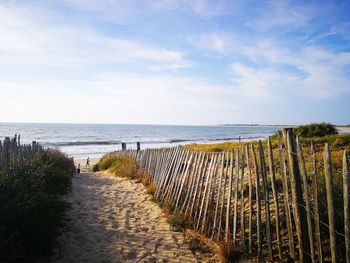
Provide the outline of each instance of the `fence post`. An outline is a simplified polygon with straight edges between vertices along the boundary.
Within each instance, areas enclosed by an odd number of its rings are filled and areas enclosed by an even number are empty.
[[[137,150],[138,153],[141,149],[140,142],[136,142]]]
[[[229,158],[229,152],[225,152],[227,153],[225,154],[227,159],[224,159],[224,169],[226,166],[226,170],[224,174],[224,184],[222,189],[221,202],[220,212],[219,223],[218,233],[217,237],[217,241],[219,241],[221,234],[222,222],[224,209],[226,192],[226,187],[227,179],[229,168],[228,162]]]
[[[345,151],[344,150],[343,159],[343,187],[344,207],[344,229],[346,249],[346,262],[350,263],[350,205],[349,201],[350,197],[350,180],[349,173],[347,156],[347,152]]]
[[[269,136],[268,139],[268,149],[269,169],[269,173],[270,175],[272,188],[274,201],[276,220],[276,234],[278,250],[278,255],[280,260],[282,260],[281,244],[280,235],[280,224],[279,220],[280,218],[279,211],[278,196],[276,187],[275,176],[275,168],[273,158],[273,154],[271,140]]]
[[[311,142],[311,151],[313,168],[312,175],[312,185],[313,191],[314,211],[314,215],[315,231],[317,248],[318,260],[319,262],[323,262],[323,258],[322,245],[320,229],[319,209],[318,198],[318,178],[316,160],[315,147],[313,142]]]
[[[4,141],[3,149],[4,167],[8,168],[10,165],[10,138],[8,137],[6,137]]]
[[[329,223],[330,245],[332,262],[335,263],[337,259],[336,248],[335,222],[334,207],[333,196],[333,181],[330,152],[328,143],[325,143],[324,156],[324,167],[326,183],[327,201],[328,213]]]
[[[282,141],[281,134],[282,133],[278,132],[278,147],[280,167],[281,171],[280,170],[282,180],[282,184],[284,199],[284,206],[287,224],[288,237],[289,249],[289,253],[291,258],[295,259],[295,254],[294,241],[293,230],[289,200],[289,189],[287,177],[287,169],[286,160],[284,155]]]
[[[3,166],[3,149],[2,142],[0,139],[0,170]]]
[[[233,150],[230,154],[230,167],[227,169],[230,169],[229,176],[228,194],[226,210],[225,235],[225,241],[228,242],[230,238],[230,234],[229,219],[231,203],[232,191],[232,185],[233,169],[234,155]]]
[[[311,214],[309,198],[308,190],[307,175],[303,153],[302,147],[298,137],[297,136],[296,142],[297,140],[297,151],[301,166],[301,171],[303,183],[303,186],[305,201],[307,216],[308,231],[309,236],[310,248],[311,259],[313,263],[314,261],[314,243],[312,227]]]
[[[126,144],[127,143],[123,142],[121,144],[122,147],[122,151],[125,151],[126,149]]]
[[[239,174],[239,150],[237,147],[235,153],[236,153],[235,164],[235,174],[234,197],[234,206],[233,225],[233,237],[232,242],[233,240],[233,244],[235,247],[236,239],[237,220],[237,214],[238,192]]]
[[[241,173],[241,216],[240,214],[241,220],[241,239],[243,250],[244,252],[245,248],[245,235],[244,216],[244,206],[245,208],[244,201],[244,177],[245,159],[245,153],[243,145],[242,148],[242,154]]]
[[[258,251],[258,255],[259,259],[262,255],[262,251],[261,224],[261,212],[260,193],[260,181],[258,167],[256,155],[253,143],[251,143],[252,156],[253,160],[255,177],[256,198],[257,213],[256,217],[257,217],[256,221],[257,229],[257,241]]]
[[[219,185],[217,197],[215,208],[214,218],[213,229],[212,233],[211,238],[213,238],[215,231],[217,220],[218,208],[219,210],[220,197],[222,185],[222,179],[224,175],[224,165],[225,155],[224,151],[221,155],[221,168],[219,181]]]
[[[245,148],[247,164],[248,182],[248,205],[249,209],[248,218],[248,251],[250,255],[252,252],[252,211],[253,207],[252,198],[252,190],[251,173],[250,158],[248,145],[246,143]]]
[[[265,210],[266,230],[266,234],[268,249],[268,254],[271,261],[273,262],[273,255],[271,237],[271,228],[270,209],[269,190],[267,184],[266,172],[266,168],[264,152],[261,140],[259,140],[259,152],[261,168],[262,173],[261,171],[263,185],[263,189],[265,205]]]
[[[285,131],[287,142],[288,156],[291,180],[292,199],[294,216],[296,226],[296,230],[298,238],[299,246],[300,262],[311,262],[309,241],[307,220],[306,217],[306,212],[304,208],[303,196],[299,166],[296,151],[296,141],[294,131],[290,128],[286,128]]]

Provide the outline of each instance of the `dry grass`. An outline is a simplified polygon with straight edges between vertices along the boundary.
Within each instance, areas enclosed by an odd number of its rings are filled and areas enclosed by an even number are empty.
[[[220,254],[220,246],[212,240],[204,236],[193,230],[187,230],[184,231],[185,242],[188,244],[189,248],[193,254],[196,258],[198,260],[201,262],[224,262]]]

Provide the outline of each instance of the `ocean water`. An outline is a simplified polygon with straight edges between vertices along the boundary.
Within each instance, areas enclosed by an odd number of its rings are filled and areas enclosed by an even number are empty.
[[[121,149],[121,142],[127,142],[127,148],[135,148],[138,140],[141,144],[141,148],[154,148],[168,146],[174,146],[179,144],[202,143],[212,143],[228,141],[238,141],[240,137],[242,141],[265,138],[279,129],[281,129],[281,126],[230,126],[226,125],[200,126],[157,125],[127,125],[105,124],[39,124],[17,123],[0,123],[0,140],[7,136],[13,136],[20,133],[22,143],[30,143],[35,140],[40,143],[45,147],[57,148],[76,159],[93,158],[99,157],[108,152]]]

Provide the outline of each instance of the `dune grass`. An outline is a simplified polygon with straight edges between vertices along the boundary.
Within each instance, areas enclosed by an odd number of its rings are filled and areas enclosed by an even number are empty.
[[[326,136],[339,134],[335,126],[329,123],[323,123],[325,122],[321,123],[313,123],[306,125],[301,125],[294,128],[295,133],[299,136],[305,138],[323,137]]]
[[[137,180],[137,181],[142,183],[146,188],[148,194],[153,195],[156,189],[156,185],[152,181],[150,176],[142,170],[140,168],[137,162],[127,155],[122,155],[114,153],[109,153],[104,155],[101,159],[93,168],[94,171],[105,171],[107,170],[115,176],[126,177]]]
[[[23,164],[18,165],[13,168],[0,171],[0,262],[35,262],[44,257],[50,256],[54,249],[56,237],[60,234],[60,230],[65,221],[65,211],[69,205],[61,198],[70,188],[72,176],[75,172],[75,168],[72,160],[68,158],[60,152],[55,150],[44,150],[43,152],[35,154]]]

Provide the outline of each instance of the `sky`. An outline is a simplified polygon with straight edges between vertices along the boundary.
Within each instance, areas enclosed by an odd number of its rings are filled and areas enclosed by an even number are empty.
[[[148,124],[212,124],[235,123],[280,124],[300,124],[325,121],[337,124],[350,124],[350,1],[325,0],[309,1],[194,0],[0,0],[0,122],[101,123]]]

